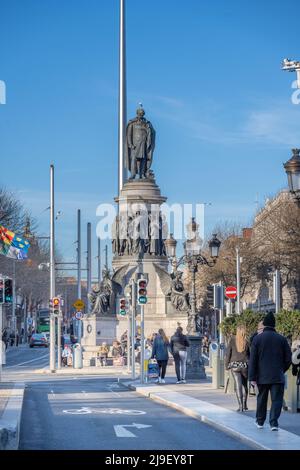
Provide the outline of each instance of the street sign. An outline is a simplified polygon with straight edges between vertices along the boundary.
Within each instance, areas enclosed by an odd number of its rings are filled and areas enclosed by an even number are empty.
[[[77,311],[75,314],[75,318],[78,320],[81,320],[82,316],[82,312],[81,311]]]
[[[77,299],[74,303],[73,306],[78,310],[82,310],[84,308],[85,304],[81,299]]]
[[[226,286],[225,292],[225,296],[230,299],[235,299],[237,296],[237,288],[234,286],[228,286],[227,288]]]

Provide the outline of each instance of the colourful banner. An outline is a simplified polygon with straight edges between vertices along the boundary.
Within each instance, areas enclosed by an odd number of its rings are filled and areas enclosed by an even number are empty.
[[[11,231],[1,225],[0,226],[0,254],[10,258],[22,260],[27,258],[27,253],[30,246],[29,242],[23,239]]]

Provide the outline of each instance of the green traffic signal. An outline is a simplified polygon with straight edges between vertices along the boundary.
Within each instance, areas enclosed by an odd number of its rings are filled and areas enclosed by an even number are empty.
[[[138,282],[138,294],[137,296],[139,305],[143,305],[147,303],[147,280],[145,279],[139,279]]]
[[[4,302],[7,303],[12,303],[13,297],[13,284],[12,279],[5,279],[4,284]]]
[[[127,307],[128,309],[126,298],[121,298],[120,300],[120,304],[119,313],[121,316],[125,316],[127,313]]]

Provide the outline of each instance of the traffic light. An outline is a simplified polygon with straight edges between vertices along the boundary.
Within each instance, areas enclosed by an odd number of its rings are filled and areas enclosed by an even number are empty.
[[[213,287],[213,294],[214,292],[213,299],[213,307],[217,309],[223,309],[224,307],[224,286],[219,284],[214,284]]]
[[[211,308],[214,304],[214,287],[213,285],[209,285],[208,287],[207,285],[207,291],[206,296],[207,302]]]
[[[138,303],[139,305],[143,305],[147,303],[147,280],[143,278],[142,278],[138,280],[138,293],[137,297]]]
[[[127,301],[127,299],[125,298],[121,298],[120,301],[119,313],[121,316],[125,316],[127,313],[128,306]]]
[[[12,279],[5,279],[4,282],[4,302],[7,303],[12,303],[13,299],[13,283]]]
[[[3,304],[4,302],[4,280],[2,279],[0,279],[0,304]]]
[[[52,303],[53,313],[54,316],[59,316],[60,310],[60,299],[57,297],[56,297],[52,299]]]

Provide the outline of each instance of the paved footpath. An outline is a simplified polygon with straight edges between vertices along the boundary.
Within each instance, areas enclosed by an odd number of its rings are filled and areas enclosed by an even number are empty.
[[[186,384],[176,384],[175,377],[167,377],[166,384],[160,384],[150,383],[142,385],[137,381],[127,381],[123,384],[134,390],[140,394],[162,404],[169,406],[197,419],[242,440],[242,441],[259,449],[272,450],[300,450],[300,415],[287,412],[283,412],[280,419],[280,428],[278,432],[271,432],[267,421],[263,429],[257,429],[255,423],[255,415],[256,397],[250,396],[248,405],[249,411],[242,413],[236,412],[237,405],[236,400],[234,395],[225,394],[223,389],[213,390],[210,381],[208,380]]]

